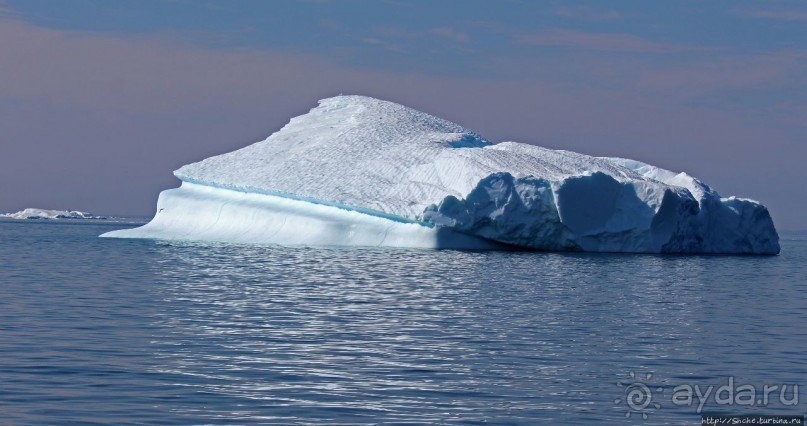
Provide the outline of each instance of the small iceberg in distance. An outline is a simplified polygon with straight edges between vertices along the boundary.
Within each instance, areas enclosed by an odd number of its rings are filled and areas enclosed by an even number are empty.
[[[26,209],[13,213],[0,214],[0,218],[16,219],[20,220],[29,219],[46,219],[50,220],[59,219],[107,219],[107,217],[95,215],[85,212],[69,210],[52,210],[33,208],[26,208]]]
[[[513,248],[560,251],[672,253],[778,254],[779,238],[768,210],[755,200],[723,196],[694,177],[629,159],[596,157],[513,142],[492,143],[465,127],[395,103],[362,96],[340,96],[321,100],[309,113],[296,117],[266,140],[185,166],[173,172],[182,182],[181,187],[161,192],[155,217],[143,227],[109,232],[102,237],[174,239],[299,245],[343,245],[478,249]]]

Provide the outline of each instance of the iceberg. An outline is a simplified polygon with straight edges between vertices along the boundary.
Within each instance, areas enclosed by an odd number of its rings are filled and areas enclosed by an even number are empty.
[[[694,177],[629,159],[597,157],[514,142],[492,143],[465,127],[395,103],[362,96],[340,96],[322,100],[308,113],[291,119],[288,124],[265,140],[225,154],[183,166],[174,172],[182,185],[160,193],[154,218],[142,227],[105,233],[102,237],[172,239],[299,245],[344,245],[476,249],[511,248],[556,251],[676,253],[778,254],[778,236],[767,208],[754,200],[724,196]]]
[[[93,215],[85,212],[68,210],[50,210],[34,208],[26,208],[26,209],[13,213],[0,214],[0,218],[17,219],[106,219],[106,217]]]

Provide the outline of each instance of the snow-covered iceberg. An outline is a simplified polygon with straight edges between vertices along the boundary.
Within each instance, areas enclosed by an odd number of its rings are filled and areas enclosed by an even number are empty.
[[[319,106],[294,119],[267,139],[241,149],[181,167],[175,174],[182,182],[181,187],[161,192],[153,221],[139,228],[108,232],[104,237],[179,239],[313,245],[363,245],[450,248],[491,248],[514,247],[542,250],[663,253],[727,253],[774,254],[779,252],[778,236],[767,209],[755,201],[733,197],[725,198],[696,178],[628,159],[595,157],[512,142],[494,144],[457,124],[390,102],[359,96],[340,96],[319,101]]]
[[[94,215],[86,212],[67,210],[50,210],[34,208],[27,208],[18,212],[10,213],[0,214],[0,218],[17,219],[106,219],[106,217]]]

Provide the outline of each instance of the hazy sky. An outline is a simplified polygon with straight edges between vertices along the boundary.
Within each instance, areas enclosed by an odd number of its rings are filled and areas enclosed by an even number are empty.
[[[25,207],[68,208],[108,214],[151,215],[159,191],[179,185],[171,172],[180,166],[263,139],[292,118],[315,106],[318,99],[339,94],[364,94],[398,102],[470,127],[492,141],[512,140],[597,155],[630,157],[697,176],[726,196],[735,195],[756,199],[768,205],[779,229],[807,229],[807,76],[807,3],[800,1],[588,1],[298,1],[0,0],[0,211],[15,211]]]

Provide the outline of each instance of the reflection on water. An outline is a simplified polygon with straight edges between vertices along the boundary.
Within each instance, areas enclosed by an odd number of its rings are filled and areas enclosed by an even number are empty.
[[[648,384],[664,390],[656,395],[662,406],[647,422],[677,424],[698,420],[693,407],[673,407],[665,397],[676,384],[723,384],[729,374],[742,384],[797,383],[807,377],[803,266],[807,256],[807,241],[783,241],[782,257],[714,257],[588,255],[375,249],[321,249],[109,240],[93,239],[99,229],[38,228],[30,230],[0,228],[5,241],[17,241],[16,249],[0,242],[0,255],[15,256],[1,265],[5,283],[0,290],[0,377],[9,391],[0,395],[0,414],[18,423],[39,423],[53,419],[153,423],[435,423],[513,423],[610,424],[623,422],[626,408],[613,402],[625,393],[616,383],[632,373],[654,373]],[[710,411],[761,412],[747,407],[709,406]],[[803,413],[800,407],[777,407],[773,412]]]

